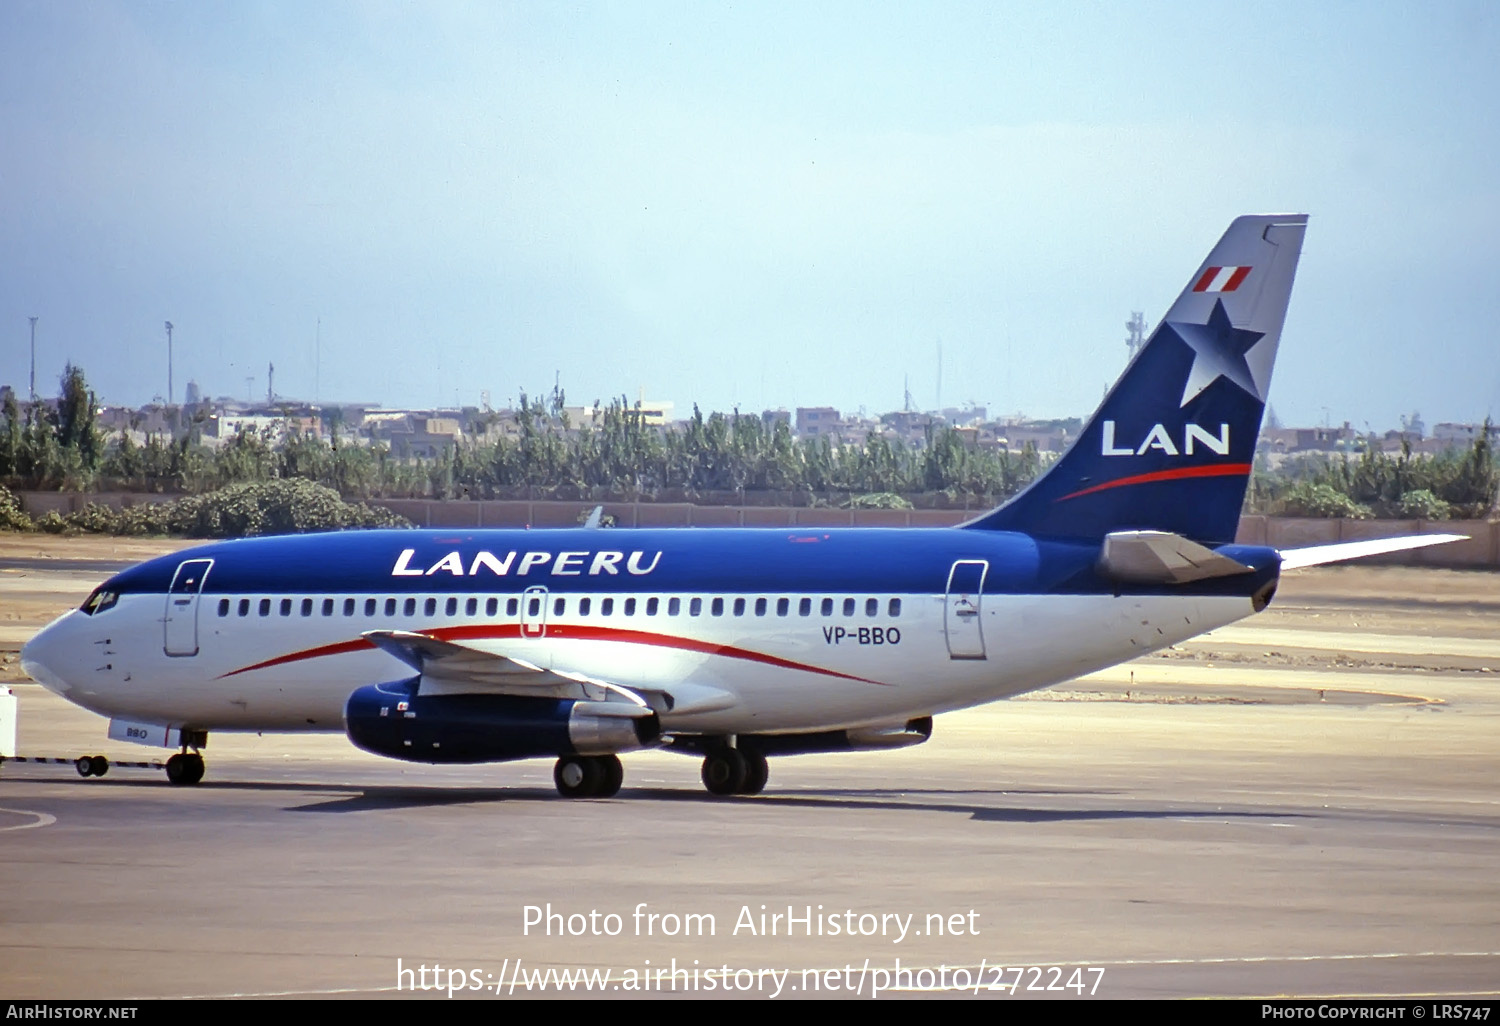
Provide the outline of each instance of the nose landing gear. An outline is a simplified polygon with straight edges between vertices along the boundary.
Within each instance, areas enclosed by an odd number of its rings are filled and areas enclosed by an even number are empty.
[[[107,758],[101,755],[79,757],[74,764],[78,774],[82,777],[96,776],[101,777],[105,776],[109,769],[109,762]]]

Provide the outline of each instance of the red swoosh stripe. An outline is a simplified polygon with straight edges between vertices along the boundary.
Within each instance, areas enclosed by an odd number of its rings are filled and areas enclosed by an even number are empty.
[[[882,686],[891,686],[886,683],[823,668],[733,646],[636,630],[573,624],[548,624],[546,630],[546,637],[568,640],[588,640],[643,644],[735,658],[783,668],[797,670]],[[418,632],[442,641],[522,638],[521,625],[472,624],[433,628]],[[368,640],[361,638],[291,653],[222,674],[221,679],[252,671],[303,660],[346,653],[374,647]]]
[[[1113,488],[1149,483],[1197,478],[1229,476],[1247,476],[1252,470],[1251,464],[1237,463],[1178,468],[1131,476],[1103,483],[1062,496],[1053,502],[1059,502]]]
[[[257,663],[220,675],[219,680],[243,673],[307,659],[346,653],[374,647],[372,643],[363,638],[327,645],[292,653]]]

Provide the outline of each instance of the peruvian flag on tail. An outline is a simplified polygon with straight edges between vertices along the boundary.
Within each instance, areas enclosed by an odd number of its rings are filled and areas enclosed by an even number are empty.
[[[1191,290],[1197,293],[1233,292],[1244,282],[1252,270],[1250,266],[1213,266],[1206,268]]]

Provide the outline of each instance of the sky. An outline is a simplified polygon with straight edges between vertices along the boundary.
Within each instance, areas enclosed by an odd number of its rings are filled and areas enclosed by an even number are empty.
[[[104,403],[138,405],[168,392],[166,321],[172,321],[174,399],[192,378],[207,395],[265,396],[269,363],[279,397],[406,406],[506,404],[560,384],[572,405],[625,396],[721,410],[830,405],[848,413],[923,408],[978,402],[995,414],[1086,415],[1126,363],[1125,321],[1137,309],[1154,325],[1233,217],[1248,212],[1307,212],[1311,220],[1269,399],[1282,423],[1388,429],[1416,410],[1429,425],[1500,414],[1500,3],[922,2],[347,3],[0,0],[0,380],[26,393],[35,315],[37,392],[52,396],[66,362],[81,366]]]

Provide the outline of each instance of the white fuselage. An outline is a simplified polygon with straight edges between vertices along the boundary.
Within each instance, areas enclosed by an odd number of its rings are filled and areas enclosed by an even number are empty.
[[[413,671],[380,649],[358,644],[363,631],[426,631],[459,627],[506,636],[502,649],[545,669],[560,668],[643,690],[701,687],[732,698],[662,715],[663,731],[697,733],[803,732],[885,723],[979,704],[1054,684],[1143,654],[1240,619],[1253,611],[1250,599],[1236,596],[985,595],[966,624],[954,617],[949,595],[806,595],[620,594],[540,594],[544,616],[526,618],[524,602],[507,616],[512,593],[467,596],[404,594],[397,597],[334,594],[204,595],[195,610],[193,654],[167,654],[165,594],[124,594],[114,606],[93,616],[74,610],[55,622],[25,649],[26,669],[45,686],[81,706],[110,717],[205,730],[342,730],[344,703],[356,687],[414,676]]]

